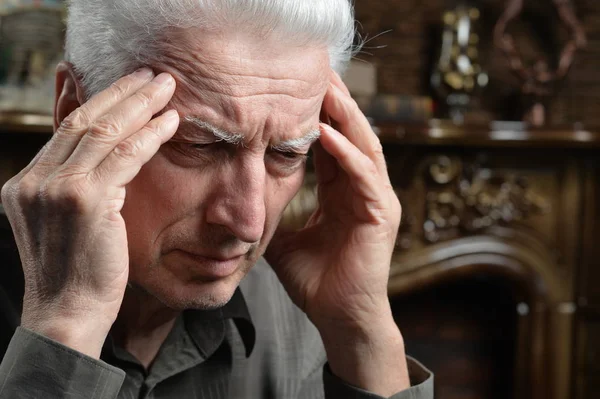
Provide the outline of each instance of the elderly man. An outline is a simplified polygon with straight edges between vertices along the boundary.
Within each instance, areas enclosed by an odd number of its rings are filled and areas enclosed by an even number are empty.
[[[335,71],[341,71],[353,52],[354,20],[349,0],[73,0],[70,5],[66,48],[68,61],[58,66],[54,136],[29,165],[2,188],[2,199],[19,248],[25,284],[20,324],[1,327],[16,330],[0,365],[0,398],[401,398],[432,398],[432,375],[405,355],[402,336],[394,320],[387,296],[387,278],[401,211],[387,173],[381,145]],[[296,232],[276,230],[284,209],[302,185],[306,156],[312,147],[319,186],[319,206],[305,228]]]

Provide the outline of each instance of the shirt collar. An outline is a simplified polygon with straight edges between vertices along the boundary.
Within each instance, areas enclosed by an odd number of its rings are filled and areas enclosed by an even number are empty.
[[[204,335],[206,329],[202,327],[213,321],[220,321],[224,323],[227,319],[232,319],[242,339],[245,349],[246,357],[249,357],[254,347],[256,339],[256,332],[244,296],[238,286],[231,299],[227,304],[220,308],[212,310],[186,310],[184,314],[189,333],[196,343],[207,341]]]
[[[204,358],[208,357],[214,352],[224,339],[225,335],[225,320],[232,319],[240,335],[244,345],[246,357],[249,357],[255,345],[256,335],[255,329],[244,297],[239,287],[238,287],[231,299],[227,304],[220,308],[212,310],[186,310],[183,315],[185,328]],[[135,362],[135,359],[124,350],[122,350],[116,346],[110,334],[109,334],[103,348],[103,355],[114,356],[126,361]]]
[[[234,321],[243,341],[246,351],[246,357],[249,357],[254,347],[256,339],[256,331],[250,315],[248,307],[240,288],[238,286],[230,302],[225,307],[232,307],[227,311],[232,313],[230,316]]]

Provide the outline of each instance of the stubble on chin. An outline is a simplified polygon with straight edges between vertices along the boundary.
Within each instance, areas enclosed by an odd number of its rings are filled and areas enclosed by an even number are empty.
[[[260,251],[251,251],[235,273],[223,279],[215,281],[182,281],[172,275],[174,282],[161,276],[161,266],[160,261],[156,261],[147,267],[145,272],[154,276],[147,276],[146,282],[134,281],[129,281],[127,290],[141,301],[152,303],[177,311],[192,310],[213,310],[223,307],[228,303],[243,279],[257,262],[260,255]]]

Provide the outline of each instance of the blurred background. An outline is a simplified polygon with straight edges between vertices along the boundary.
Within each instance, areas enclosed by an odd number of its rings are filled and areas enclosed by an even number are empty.
[[[405,337],[408,353],[421,361],[436,374],[436,399],[571,399],[600,398],[600,195],[600,0],[357,0],[355,7],[363,46],[343,78],[383,142],[392,182],[403,205],[403,218],[393,259],[389,290],[396,319]],[[54,67],[62,57],[64,6],[60,0],[0,0],[0,185],[25,166],[52,134]],[[316,206],[315,179],[309,170],[305,185],[286,211],[283,223],[300,227]],[[0,262],[18,262],[8,224],[0,206]]]

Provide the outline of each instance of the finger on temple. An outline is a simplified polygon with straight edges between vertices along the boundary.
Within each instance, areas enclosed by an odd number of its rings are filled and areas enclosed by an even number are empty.
[[[101,183],[114,186],[121,187],[129,183],[138,174],[141,167],[149,161],[156,153],[159,150],[160,146],[170,139],[176,131],[179,123],[179,116],[175,110],[170,110],[148,122],[148,124],[127,139],[119,143],[100,165],[92,171],[92,179]]]
[[[322,133],[321,142],[324,149],[335,158],[340,167],[344,170],[349,177],[350,182],[354,189],[367,199],[371,201],[378,201],[382,198],[383,192],[384,182],[380,181],[381,177],[372,169],[376,168],[373,162],[344,136],[328,125],[321,124],[321,129]]]
[[[143,68],[120,79],[105,90],[92,97],[89,101],[82,105],[64,120],[53,136],[48,144],[46,154],[39,160],[44,164],[50,167],[63,164],[71,155],[83,136],[88,130],[90,123],[107,112],[118,103],[122,101],[130,96],[150,81],[154,75],[151,69],[147,68]]]
[[[324,99],[323,108],[335,123],[334,127],[340,132],[353,144],[376,164],[379,173],[387,175],[387,167],[379,139],[374,132],[369,122],[354,100],[349,97],[344,95],[337,87],[331,85]]]
[[[169,102],[175,90],[175,81],[169,74],[161,74],[132,95],[116,105],[92,124],[89,131],[84,135],[71,156],[67,161],[65,165],[77,165],[78,169],[89,171],[100,164],[113,150],[117,145],[141,129],[151,120],[153,116],[164,108]]]
[[[331,80],[332,84],[340,89],[345,94],[349,96],[351,95],[349,90],[346,85],[343,81],[341,77],[336,71],[332,70],[331,76]]]

